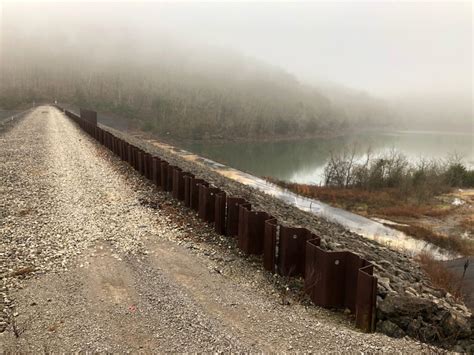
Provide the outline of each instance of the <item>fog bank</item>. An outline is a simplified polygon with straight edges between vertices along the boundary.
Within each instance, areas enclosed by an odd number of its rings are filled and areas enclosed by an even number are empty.
[[[472,6],[470,2],[400,2],[234,3],[117,3],[17,2],[7,1],[2,3],[1,28],[1,64],[3,68],[24,66],[30,68],[64,68],[56,74],[85,69],[91,77],[109,71],[114,67],[125,72],[128,65],[132,72],[138,66],[152,74],[156,65],[169,68],[159,74],[179,75],[168,80],[177,80],[183,71],[193,73],[195,87],[202,85],[196,76],[205,77],[204,81],[218,79],[213,85],[234,85],[239,78],[250,78],[254,75],[257,81],[265,77],[279,86],[300,86],[292,95],[300,95],[303,86],[306,94],[310,84],[318,91],[315,101],[323,115],[330,111],[326,99],[346,115],[341,121],[365,112],[365,107],[370,106],[371,117],[382,109],[381,121],[396,117],[407,123],[436,121],[442,125],[443,121],[459,121],[459,127],[468,127],[472,120]]]

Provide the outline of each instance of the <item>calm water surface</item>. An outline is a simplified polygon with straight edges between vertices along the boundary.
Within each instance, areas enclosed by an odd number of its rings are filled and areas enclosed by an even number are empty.
[[[347,148],[356,146],[359,158],[363,158],[369,147],[373,155],[381,154],[395,149],[407,155],[410,160],[415,161],[423,157],[428,158],[446,158],[449,154],[456,153],[461,155],[468,166],[474,167],[474,132],[458,133],[447,133],[423,131],[395,131],[392,132],[366,133],[329,139],[311,139],[287,142],[262,142],[240,143],[231,142],[227,143],[211,144],[203,142],[184,144],[184,148],[200,155],[257,176],[269,176],[283,180],[295,182],[320,184],[323,179],[323,171],[331,152],[340,152]]]

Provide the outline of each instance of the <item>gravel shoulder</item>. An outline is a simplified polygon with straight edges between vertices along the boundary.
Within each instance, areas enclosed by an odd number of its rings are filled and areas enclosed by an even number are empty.
[[[42,106],[33,110],[0,137],[0,278],[0,352],[53,351],[246,351],[310,351],[322,353],[348,351],[419,352],[429,350],[426,346],[408,338],[394,339],[381,334],[363,334],[356,330],[347,315],[312,306],[292,288],[292,282],[265,273],[258,258],[240,256],[233,240],[217,235],[191,212],[162,193],[85,134],[61,113],[52,107]]]

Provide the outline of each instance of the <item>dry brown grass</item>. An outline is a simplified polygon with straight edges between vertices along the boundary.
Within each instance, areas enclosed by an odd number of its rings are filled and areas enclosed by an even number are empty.
[[[375,191],[370,191],[361,189],[349,188],[325,187],[314,185],[291,183],[268,177],[265,177],[266,180],[288,189],[298,194],[328,202],[342,205],[344,207],[347,205],[359,203],[374,205],[379,205],[388,206],[398,201],[392,196],[394,191],[387,189],[382,189]]]
[[[429,203],[421,204],[415,201],[405,201],[397,190],[388,188],[373,190],[367,190],[355,188],[342,188],[290,183],[270,178],[265,178],[278,185],[288,189],[298,194],[323,201],[335,206],[360,214],[391,219],[408,224],[407,226],[397,225],[390,225],[389,227],[398,229],[415,238],[424,240],[445,249],[453,251],[462,255],[474,255],[474,241],[454,236],[449,237],[438,234],[424,227],[418,225],[418,220],[424,217],[442,218],[451,215],[459,207],[441,206],[438,201],[434,200]],[[473,227],[473,219],[465,219],[462,223],[466,228]]]
[[[460,254],[464,256],[467,255],[474,255],[474,242],[467,239],[463,239],[459,237],[449,237],[437,234],[430,230],[426,228],[420,226],[412,225],[404,226],[406,225],[390,225],[391,228],[397,229],[417,239],[425,240],[430,243],[438,246],[447,250],[451,250]]]
[[[437,218],[446,216],[453,212],[454,208],[445,208],[434,206],[425,205],[405,204],[399,204],[396,206],[378,208],[377,210],[379,214],[387,216],[398,217],[419,218],[423,216],[433,217],[437,217]]]
[[[425,211],[424,210],[423,215],[431,217],[436,217],[438,218],[447,216],[451,214],[457,209],[460,207],[449,207],[445,208],[441,207],[442,208],[436,207],[427,207]]]
[[[391,188],[386,188],[374,190],[368,190],[357,188],[344,188],[320,186],[304,184],[290,183],[271,178],[266,177],[267,180],[301,195],[321,200],[346,209],[359,211],[364,208],[368,214],[374,215],[395,217],[418,218],[423,216],[436,217],[443,217],[452,213],[455,208],[446,208],[435,205],[423,204],[416,202],[405,201],[397,189]]]
[[[460,226],[469,230],[474,230],[474,213],[473,215],[467,216],[467,217],[462,219],[459,223]]]
[[[442,262],[436,260],[428,253],[422,253],[417,256],[417,260],[422,268],[429,277],[435,287],[442,289],[451,294],[458,300],[462,300],[463,295],[461,286],[462,284],[462,280],[449,270],[445,266]]]
[[[415,218],[419,218],[422,214],[420,210],[417,206],[400,205],[389,207],[387,207],[377,208],[378,215],[379,214],[383,216],[402,217]]]

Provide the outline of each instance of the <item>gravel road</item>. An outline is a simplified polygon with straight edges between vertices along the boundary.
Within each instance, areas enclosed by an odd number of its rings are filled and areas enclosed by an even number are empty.
[[[348,315],[312,306],[300,295],[281,288],[285,281],[264,272],[258,259],[240,255],[232,240],[217,235],[190,212],[161,192],[81,131],[59,111],[49,106],[35,108],[0,137],[0,293],[0,352],[53,351],[239,351],[370,352],[421,352],[427,347],[408,338],[394,339],[381,334],[364,334],[355,329]]]

